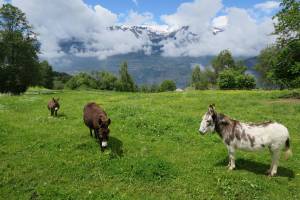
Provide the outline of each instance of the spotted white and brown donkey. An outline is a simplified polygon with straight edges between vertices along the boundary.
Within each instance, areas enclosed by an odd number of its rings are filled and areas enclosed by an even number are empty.
[[[272,161],[270,169],[267,172],[270,177],[276,175],[281,150],[284,145],[286,160],[291,154],[290,143],[290,139],[288,129],[283,125],[279,123],[275,122],[266,122],[258,124],[244,123],[234,120],[223,114],[216,112],[214,104],[209,106],[208,111],[204,115],[201,122],[199,130],[200,133],[203,134],[216,131],[222,139],[224,143],[227,147],[229,156],[229,165],[228,163],[229,170],[233,170],[235,167],[235,150],[239,149],[251,151],[255,151],[268,147],[272,156]]]

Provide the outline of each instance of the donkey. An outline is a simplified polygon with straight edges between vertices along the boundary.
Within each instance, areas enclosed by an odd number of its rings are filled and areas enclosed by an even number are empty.
[[[48,110],[50,110],[51,114],[52,117],[54,115],[57,116],[57,111],[59,110],[60,106],[58,102],[59,102],[59,98],[55,99],[54,96],[48,103],[47,108],[48,106]]]
[[[229,165],[228,163],[229,170],[233,170],[235,167],[235,150],[238,149],[253,151],[259,150],[268,147],[270,152],[272,156],[272,162],[270,168],[267,172],[269,176],[274,176],[277,172],[278,163],[279,163],[280,152],[283,146],[285,146],[285,154],[286,160],[291,154],[290,143],[290,139],[288,129],[284,126],[276,122],[271,122],[271,121],[258,124],[244,123],[234,120],[223,114],[216,112],[214,104],[209,106],[207,111],[202,118],[199,130],[200,133],[203,134],[210,132],[216,131],[223,141],[226,146],[228,150],[229,158]]]
[[[100,145],[101,150],[103,151],[107,146],[109,133],[110,131],[108,127],[109,126],[111,122],[110,118],[108,118],[106,113],[100,106],[93,102],[85,105],[83,112],[83,119],[86,126],[90,129],[90,134],[92,138],[93,136],[92,132],[94,129],[94,135],[96,139],[99,139]],[[101,135],[99,134],[99,130],[101,131]]]

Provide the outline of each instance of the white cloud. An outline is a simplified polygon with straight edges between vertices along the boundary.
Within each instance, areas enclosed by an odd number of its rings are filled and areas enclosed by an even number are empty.
[[[41,44],[42,57],[49,59],[53,59],[61,57],[65,55],[58,43],[63,40],[76,39],[84,43],[84,50],[79,51],[75,48],[72,48],[72,53],[77,56],[90,57],[88,56],[98,57],[99,59],[103,59],[109,56],[143,50],[144,44],[148,42],[148,39],[144,37],[137,38],[129,32],[125,32],[121,30],[109,31],[108,27],[118,24],[118,15],[99,5],[92,7],[87,5],[81,0],[43,0],[43,3],[39,0],[12,0],[13,5],[18,7],[25,12],[29,20],[33,25],[40,38]]]
[[[228,24],[228,17],[226,16],[217,16],[219,17],[215,17],[212,22],[212,26],[214,27],[223,28],[227,26]]]
[[[196,33],[200,33],[207,30],[207,29],[210,25],[212,18],[214,18],[219,10],[223,7],[221,0],[195,0],[192,2],[186,3],[182,3],[177,9],[176,13],[169,15],[165,15],[161,16],[161,19],[168,25],[172,28],[175,29],[181,28],[183,26],[190,26],[192,31]]]
[[[192,2],[181,4],[174,14],[160,16],[164,24],[157,24],[154,20],[153,14],[148,12],[140,13],[130,10],[127,15],[116,14],[98,4],[93,7],[86,4],[81,0],[43,0],[43,3],[39,0],[12,0],[13,5],[18,7],[25,12],[29,20],[34,26],[36,32],[39,33],[39,39],[41,42],[42,57],[51,61],[65,58],[65,54],[59,42],[74,39],[83,42],[83,48],[79,49],[72,45],[70,53],[74,56],[81,57],[96,57],[99,59],[104,59],[108,56],[140,51],[141,50],[147,54],[151,54],[151,43],[147,34],[142,33],[138,39],[131,31],[126,31],[118,30],[110,31],[108,27],[120,24],[120,18],[124,19],[122,24],[131,26],[142,25],[146,25],[154,31],[158,31],[166,34],[171,30],[179,29],[184,26],[189,26],[189,30],[182,30],[178,32],[174,38],[170,38],[161,42],[164,57],[165,56],[196,56],[215,55],[224,49],[230,49],[235,56],[248,56],[257,55],[259,51],[274,41],[274,36],[269,35],[273,30],[272,18],[266,16],[259,19],[252,17],[249,10],[238,8],[224,8],[221,0],[195,0]],[[225,30],[213,36],[211,29],[215,26]],[[255,9],[261,9],[264,7],[257,4]],[[193,35],[190,31],[198,35]]]
[[[153,14],[149,12],[141,13],[141,14],[136,12],[132,10],[130,10],[129,13],[125,19],[125,20],[124,24],[132,26],[142,25],[149,24],[155,24],[155,22],[153,20]]]
[[[280,4],[280,2],[276,1],[267,1],[263,3],[261,3],[254,5],[254,8],[262,11],[268,13],[272,12],[273,10],[279,8]]]
[[[0,0],[0,7],[2,7],[2,5],[6,2],[4,0]]]
[[[190,20],[186,15],[182,14],[182,10],[178,9],[176,13],[168,16],[172,17],[165,21],[171,25],[176,24],[172,22],[182,22],[189,21],[190,29],[199,35],[196,37],[191,37],[189,31],[181,31],[177,33],[175,38],[164,41],[162,41],[163,49],[163,56],[197,56],[214,55],[218,54],[221,50],[228,49],[236,56],[253,56],[258,54],[260,50],[264,48],[275,40],[274,36],[270,36],[273,30],[273,22],[271,18],[266,17],[262,21],[258,21],[250,16],[247,10],[239,8],[227,8],[225,11],[226,15],[222,16],[216,16],[221,10],[222,6],[219,0],[201,1],[196,0],[192,3],[188,3],[191,14],[204,8],[210,11],[210,14],[203,14],[203,17],[198,11],[198,16],[199,22],[195,19]],[[221,24],[221,28],[224,28],[224,31],[213,36],[211,27]],[[181,6],[178,8],[182,8],[182,4]]]
[[[138,3],[138,0],[132,0],[132,1],[137,7]]]

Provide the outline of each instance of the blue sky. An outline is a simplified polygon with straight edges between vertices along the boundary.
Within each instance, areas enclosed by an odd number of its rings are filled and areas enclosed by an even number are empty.
[[[174,13],[181,4],[187,2],[193,2],[193,0],[136,0],[137,4],[132,0],[83,0],[89,5],[95,5],[99,4],[115,13],[119,13],[127,14],[131,10],[141,13],[146,12],[151,12],[154,16],[154,20],[161,24],[160,16],[162,15]],[[224,7],[235,7],[247,9],[251,9],[254,5],[266,2],[266,0],[223,0]],[[274,14],[273,12],[269,14]]]

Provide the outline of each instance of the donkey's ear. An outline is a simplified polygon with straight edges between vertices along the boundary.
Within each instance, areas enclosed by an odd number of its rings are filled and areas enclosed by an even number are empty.
[[[57,98],[56,101],[59,101],[60,99],[61,98]]]
[[[215,104],[210,104],[212,105],[209,105],[208,109],[210,112],[214,112],[215,108]]]
[[[209,108],[215,109],[215,104],[212,104],[208,106],[211,107]]]
[[[55,99],[56,98],[52,97],[52,100],[55,101]]]

